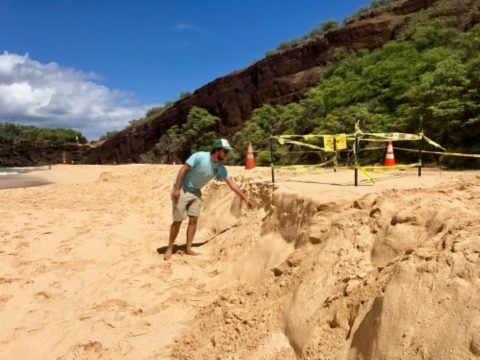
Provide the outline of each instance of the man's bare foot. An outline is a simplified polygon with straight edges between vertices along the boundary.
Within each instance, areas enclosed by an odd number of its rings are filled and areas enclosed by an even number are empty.
[[[190,249],[191,250],[187,250],[186,249],[185,254],[193,256],[201,255],[199,253],[195,252],[194,251]]]
[[[170,260],[172,255],[172,249],[167,249],[164,255],[164,260]]]

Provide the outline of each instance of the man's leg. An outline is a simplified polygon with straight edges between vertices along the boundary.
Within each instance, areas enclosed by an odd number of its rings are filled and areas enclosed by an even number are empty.
[[[189,222],[187,230],[187,234],[186,253],[188,255],[198,255],[198,253],[194,252],[192,249],[192,245],[194,237],[196,230],[198,217],[190,216],[189,217]]]
[[[173,248],[174,242],[179,232],[182,221],[174,221],[171,225],[170,230],[169,243],[166,251],[164,255],[164,260],[169,260],[171,257],[173,250]]]

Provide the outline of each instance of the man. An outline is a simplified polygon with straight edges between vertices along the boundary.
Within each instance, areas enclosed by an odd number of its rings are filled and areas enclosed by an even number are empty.
[[[253,204],[250,200],[241,190],[238,186],[229,176],[222,162],[225,159],[229,152],[234,150],[230,145],[228,141],[224,139],[219,139],[214,142],[210,153],[206,152],[197,152],[190,156],[184,165],[182,166],[177,175],[172,193],[173,217],[173,222],[170,228],[169,241],[168,247],[164,255],[164,260],[170,260],[173,250],[173,245],[179,231],[182,222],[188,214],[189,221],[187,231],[187,240],[185,253],[188,255],[199,255],[191,249],[196,230],[197,222],[202,205],[201,190],[208,182],[214,178],[225,181],[232,191],[241,197],[249,209],[253,208]]]

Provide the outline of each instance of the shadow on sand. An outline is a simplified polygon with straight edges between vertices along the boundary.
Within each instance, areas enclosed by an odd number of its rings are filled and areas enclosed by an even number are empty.
[[[275,179],[275,183],[285,183],[289,182],[294,183],[306,183],[324,185],[337,186],[344,187],[342,186],[349,187],[354,186],[354,181],[349,181],[341,183],[342,182],[326,182],[318,181],[304,180],[284,178],[279,178]],[[396,179],[399,177],[395,175],[389,175],[378,178],[374,178],[375,182],[387,181],[392,179]],[[358,179],[358,186],[370,186],[373,184],[367,179]]]
[[[0,176],[0,189],[22,188],[38,186],[50,184],[52,183],[39,177],[30,176],[21,174],[14,174],[8,175]]]
[[[184,245],[174,245],[172,254],[173,253],[174,254],[178,251],[180,251],[185,252],[186,248],[186,247],[185,243]],[[157,248],[157,253],[162,255],[165,254],[166,250],[167,250],[167,246],[162,246],[164,247]],[[199,247],[207,243],[207,241],[203,242],[192,243],[192,247]]]

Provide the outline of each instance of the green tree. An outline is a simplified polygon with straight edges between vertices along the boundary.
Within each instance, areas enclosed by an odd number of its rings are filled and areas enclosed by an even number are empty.
[[[340,26],[337,20],[333,19],[329,19],[320,23],[320,29],[322,34],[327,33],[336,29]]]
[[[243,149],[247,141],[254,143],[262,165],[268,164],[269,132],[271,126],[275,134],[330,134],[343,132],[352,133],[357,119],[361,120],[362,129],[371,132],[384,132],[397,131],[413,133],[417,131],[419,118],[423,116],[425,134],[448,149],[480,153],[480,144],[477,139],[480,134],[480,27],[477,25],[465,33],[448,27],[440,19],[420,24],[414,16],[411,22],[416,25],[409,41],[388,43],[380,49],[355,53],[339,52],[323,71],[321,80],[317,85],[306,92],[304,98],[297,103],[281,106],[266,105],[254,111],[251,119],[245,124],[245,128],[234,136],[235,145]],[[275,149],[276,163],[293,163],[297,161],[318,162],[313,155],[291,155],[301,149],[289,144],[287,154]],[[450,166],[480,166],[479,161],[452,159],[447,161]],[[383,154],[374,152],[364,158],[370,161],[380,161]],[[428,19],[428,11],[417,16]],[[378,2],[373,4],[380,6],[385,3]],[[408,155],[399,155],[408,159]]]
[[[9,144],[17,142],[29,142],[33,143],[46,141],[58,143],[72,143],[76,142],[77,136],[80,143],[86,143],[87,141],[85,137],[79,132],[72,129],[56,128],[57,129],[45,128],[39,128],[29,125],[23,125],[5,122],[7,123],[0,123],[0,144]]]
[[[112,131],[110,131],[105,134],[101,136],[99,140],[108,140],[112,138],[117,134],[118,134],[118,131],[114,130]]]
[[[197,107],[192,107],[187,116],[187,122],[180,126],[173,125],[168,131],[167,134],[161,137],[157,146],[175,153],[178,157],[185,160],[193,153],[197,151],[209,151],[212,143],[216,140],[216,133],[213,127],[221,120],[217,117],[212,115],[205,109]]]
[[[146,113],[145,112],[145,117],[148,118],[152,116],[157,115],[163,112],[164,111],[164,107],[154,107],[149,109],[148,109]]]

